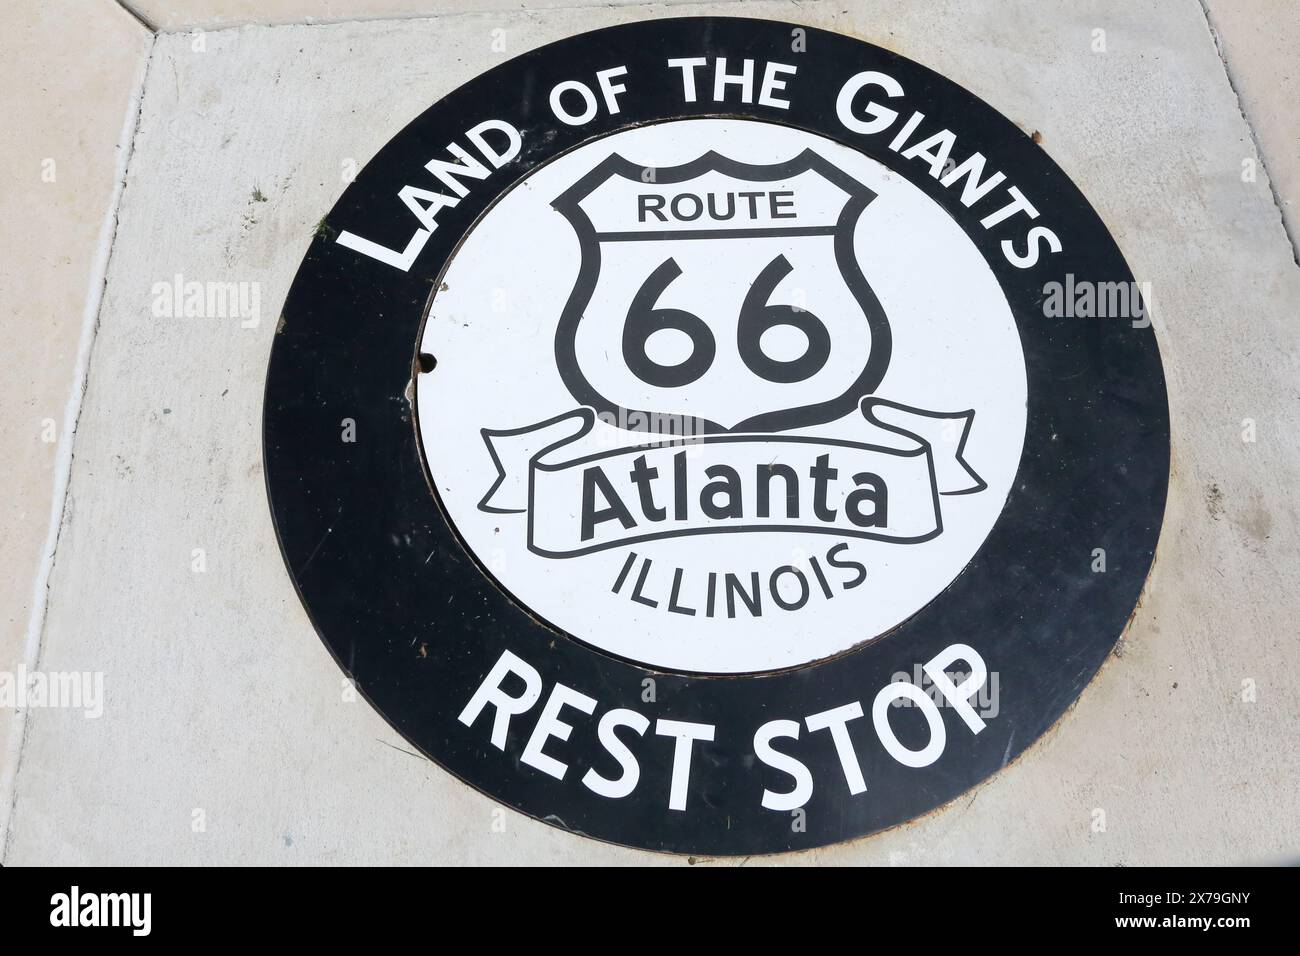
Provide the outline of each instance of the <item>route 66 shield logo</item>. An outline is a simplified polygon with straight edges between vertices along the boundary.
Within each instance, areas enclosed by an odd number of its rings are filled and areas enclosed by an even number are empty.
[[[696,853],[758,853],[818,846],[896,825],[948,801],[1012,761],[1062,715],[1106,657],[1133,610],[1156,548],[1168,470],[1168,419],[1159,354],[1141,296],[1129,314],[1089,320],[1058,318],[1043,308],[1052,289],[1133,283],[1119,250],[1086,200],[1032,139],[956,84],[894,54],[837,34],[752,19],[688,18],[630,24],[564,40],[505,63],[428,109],[367,165],[320,226],[287,299],[267,378],[266,477],[285,562],[321,637],[355,687],[420,751],[495,800],[571,832],[638,847]]]
[[[762,166],[741,162],[711,150],[691,162],[662,170],[639,165],[614,152],[552,203],[576,230],[583,259],[576,286],[561,315],[556,342],[557,367],[575,398],[614,420],[652,430],[689,422],[692,431],[767,431],[823,422],[842,415],[876,387],[887,368],[892,346],[889,324],[853,253],[854,231],[875,194],[808,148],[786,162]],[[656,339],[675,335],[684,354],[671,361],[658,361],[650,352]],[[782,331],[793,333],[785,355],[771,356],[763,347]],[[670,303],[714,310],[702,315]],[[622,357],[621,364],[604,360],[611,352]]]

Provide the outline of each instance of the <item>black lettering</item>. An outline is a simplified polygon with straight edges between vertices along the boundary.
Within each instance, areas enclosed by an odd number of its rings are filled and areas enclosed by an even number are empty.
[[[859,473],[854,476],[854,482],[860,487],[848,495],[845,504],[845,510],[851,522],[860,527],[886,527],[888,522],[888,503],[887,488],[883,479],[874,473]],[[871,511],[865,514],[862,507],[865,502],[871,502]]]
[[[668,218],[662,211],[666,200],[662,195],[649,194],[638,196],[639,207],[638,214],[638,221],[645,222],[647,212],[653,212],[659,221],[667,222]]]
[[[666,509],[657,506],[653,497],[653,490],[650,486],[650,482],[658,476],[657,468],[648,467],[645,455],[641,455],[635,460],[634,465],[629,474],[630,479],[637,487],[642,511],[648,519],[655,522],[664,520],[667,514]]]
[[[760,581],[758,572],[751,572],[751,593],[746,593],[737,576],[728,572],[725,577],[728,617],[735,618],[735,597],[738,592],[742,601],[752,616],[756,617],[761,616],[761,604]]]
[[[668,610],[671,612],[692,616],[696,615],[696,609],[678,604],[678,599],[680,592],[684,570],[676,567],[670,595]]]
[[[833,598],[833,593],[817,559],[815,556],[810,556],[809,561],[820,586],[826,598]]]
[[[683,221],[692,221],[699,218],[703,212],[703,203],[698,196],[688,193],[683,193],[674,197],[671,203],[671,213],[677,219]],[[682,202],[688,199],[693,205],[693,211],[691,215],[685,214],[682,210]]]
[[[772,597],[775,603],[784,610],[796,610],[803,607],[808,601],[810,596],[809,586],[806,577],[796,568],[792,566],[783,566],[774,570],[770,578],[770,589]],[[779,580],[781,575],[786,573],[793,574],[799,583],[800,591],[800,596],[795,602],[786,602],[782,597],[779,590]]]
[[[706,476],[713,480],[701,490],[700,509],[710,518],[718,519],[743,517],[743,498],[740,477],[734,468],[724,465],[714,465],[705,470]],[[727,495],[727,504],[719,505],[716,501],[716,495]]]
[[[770,484],[774,475],[779,476],[785,481],[786,519],[799,519],[798,479],[793,467],[782,464],[773,463],[766,465],[758,464],[757,469],[757,517],[768,518],[770,513]]]
[[[715,201],[718,197],[713,192],[708,194],[708,207],[710,218],[717,220],[730,220],[735,214],[735,196],[731,193],[724,193],[727,204],[725,214],[718,211]]]
[[[674,518],[679,521],[685,521],[688,516],[687,498],[688,494],[687,481],[687,457],[685,451],[674,454]]]
[[[796,218],[797,214],[793,211],[787,212],[779,211],[787,208],[792,209],[794,192],[789,191],[776,191],[769,194],[769,204],[770,214],[773,219],[790,218]]]
[[[636,583],[630,596],[631,600],[649,607],[654,608],[658,606],[658,602],[651,598],[644,596],[643,591],[644,585],[651,566],[651,559],[643,559],[643,563]]]
[[[581,540],[585,541],[593,538],[596,525],[612,519],[617,519],[625,530],[635,527],[636,522],[610,483],[608,478],[597,465],[584,470],[583,481],[581,528]],[[597,509],[595,505],[595,490],[599,490],[606,503],[606,507]]]
[[[817,457],[815,465],[810,470],[809,474],[814,481],[814,494],[813,509],[817,518],[824,522],[833,522],[836,516],[836,511],[828,506],[827,501],[828,483],[835,480],[838,475],[837,469],[829,468],[829,454],[824,454]]]
[[[619,592],[637,556],[635,552],[629,552],[624,564],[611,590],[614,594]]]
[[[840,543],[831,548],[826,555],[827,563],[836,568],[856,571],[855,577],[851,580],[844,582],[843,586],[845,590],[853,589],[866,581],[867,573],[865,566],[859,562],[851,559],[843,561],[837,559],[837,554],[848,549],[848,543]]]

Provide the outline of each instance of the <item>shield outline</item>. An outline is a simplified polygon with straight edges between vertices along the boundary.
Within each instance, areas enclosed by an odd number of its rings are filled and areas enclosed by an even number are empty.
[[[605,398],[587,380],[576,359],[576,334],[601,272],[600,235],[579,203],[608,179],[618,175],[641,184],[641,172],[654,168],[655,183],[678,184],[711,171],[756,183],[775,182],[813,170],[850,196],[833,228],[833,248],[837,268],[865,317],[872,337],[868,362],[853,384],[837,397],[815,404],[762,412],[728,427],[704,418],[691,416],[698,433],[776,432],[830,422],[854,411],[863,397],[874,393],[886,373],[892,354],[892,334],[887,316],[859,265],[854,250],[854,234],[858,220],[877,194],[808,147],[788,161],[774,164],[747,164],[708,150],[694,160],[670,167],[645,167],[614,152],[552,201],[551,206],[565,217],[578,235],[581,257],[579,275],[563,309],[555,335],[555,361],[564,384],[579,403],[594,410],[598,416],[611,416],[629,431],[654,431],[653,422],[676,420],[680,415],[655,411],[625,408]]]

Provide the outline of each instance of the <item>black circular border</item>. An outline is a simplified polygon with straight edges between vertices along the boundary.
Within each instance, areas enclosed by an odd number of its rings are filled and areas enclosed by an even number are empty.
[[[1153,331],[1120,319],[1045,319],[1042,304],[1045,281],[1128,282],[1133,278],[1106,227],[1067,176],[1021,130],[965,90],[923,66],[850,37],[793,24],[734,18],[675,18],[611,27],[552,43],[485,72],[426,111],[379,151],[319,227],[286,300],[269,363],[264,406],[264,459],[273,519],[290,574],[321,638],[372,705],[423,754],[488,795],[543,821],[602,840],[649,849],[714,854],[761,853],[818,846],[885,829],[947,802],[1016,758],[1070,706],[1113,647],[1140,595],[1160,532],[1169,466],[1169,426],[1163,374]],[[514,605],[466,556],[426,485],[408,402],[412,349],[435,280],[460,238],[494,199],[539,164],[589,139],[658,119],[718,115],[711,101],[682,105],[666,81],[669,56],[722,56],[795,63],[800,70],[787,88],[792,108],[728,107],[726,115],[784,123],[835,139],[885,164],[941,203],[980,247],[1013,307],[1025,355],[1029,397],[1025,450],[1004,511],[975,558],[944,593],[885,639],[806,668],[744,678],[656,673],[561,637]],[[489,745],[485,718],[473,729],[456,721],[461,708],[505,648],[539,669],[548,689],[558,680],[610,706],[629,706],[648,716],[716,724],[716,742],[696,745],[687,811],[666,808],[673,741],[650,732],[637,744],[642,782],[622,801],[597,797],[579,783],[590,752],[608,776],[616,771],[595,742],[595,722],[569,711],[576,730],[557,753],[571,765],[564,782],[518,764],[530,721],[515,721],[505,753]],[[835,95],[848,77],[867,68],[890,73],[906,90],[899,109],[926,113],[925,129],[952,128],[959,159],[978,149],[1035,203],[1065,249],[1034,269],[1016,270],[1000,254],[1001,233],[978,227],[987,209],[967,210],[919,165],[884,148],[889,136],[859,137],[844,130],[835,117]],[[904,768],[883,751],[870,726],[870,702],[879,688],[957,641],[973,645],[999,676],[999,713],[977,737],[946,707],[947,750],[927,769]],[[360,256],[333,240],[342,228],[399,249],[413,226],[397,199],[398,188],[475,123],[495,116],[512,121],[525,137],[522,154],[439,216],[439,227],[408,274]],[[850,726],[869,791],[849,797],[829,734],[803,734],[797,748],[817,784],[800,831],[786,814],[761,809],[762,789],[788,790],[790,778],[752,759],[751,734],[766,720],[804,716],[857,700],[869,714]],[[555,83],[627,65],[621,112],[574,129],[551,119],[546,95]],[[919,712],[901,709],[891,715],[900,740],[918,747],[926,732]],[[341,442],[342,420],[355,420],[356,442]],[[1091,571],[1096,547],[1106,549],[1106,572]],[[795,29],[805,31],[807,53],[791,52]],[[655,679],[655,702],[641,701],[646,677]]]

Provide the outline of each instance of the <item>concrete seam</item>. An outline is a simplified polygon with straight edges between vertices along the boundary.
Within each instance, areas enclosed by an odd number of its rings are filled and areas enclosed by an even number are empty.
[[[1242,98],[1233,70],[1230,65],[1222,39],[1212,20],[1208,0],[1199,0],[1207,28],[1212,38],[1225,75],[1236,101],[1238,109],[1247,127],[1258,161],[1260,169],[1267,182],[1273,203],[1278,213],[1282,228],[1291,247],[1293,260],[1300,267],[1300,244],[1288,225],[1282,198],[1268,171],[1264,151]]]
[[[97,335],[104,292],[119,223],[119,214],[142,113],[146,85],[156,44],[156,34],[151,34],[148,48],[127,104],[120,139],[121,146],[115,170],[115,181],[92,262],[73,377],[56,452],[49,527],[35,581],[24,646],[23,666],[29,675],[39,667],[49,600],[49,589],[69,501],[75,436],[87,387],[93,345]],[[0,785],[0,865],[7,859],[12,835],[13,815],[18,795],[17,780],[25,751],[28,708],[14,711],[14,722]]]
[[[141,25],[152,33],[156,35],[159,31],[157,26],[149,20],[146,16],[125,0],[115,0],[118,6]]]
[[[723,3],[738,7],[743,6],[748,0],[690,0],[668,3],[646,0],[642,3],[613,4],[596,2],[528,9],[512,8],[477,10],[472,9],[432,13],[426,12],[402,14],[398,13],[338,19],[271,21],[248,20],[207,27],[195,23],[168,28],[152,27],[160,36],[189,35],[197,32],[207,34],[239,30],[249,27],[262,27],[270,29],[289,27],[322,27],[417,20],[441,20],[462,17],[484,17],[522,14],[540,17],[555,13],[589,10],[604,10],[635,9],[647,6],[656,6],[671,10]],[[820,6],[829,0],[802,0]],[[142,18],[141,23],[149,23]]]

